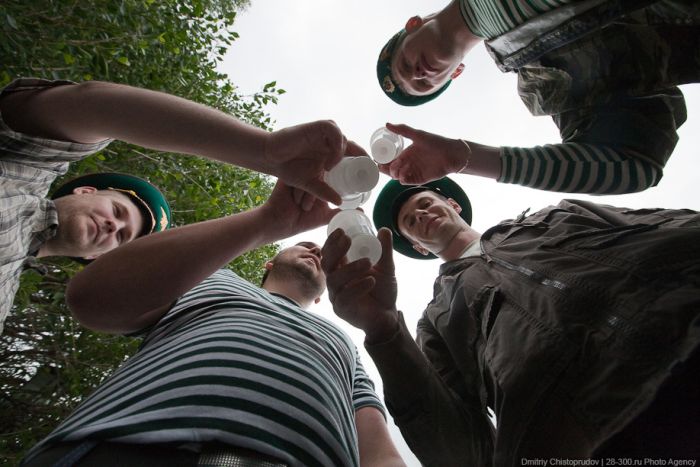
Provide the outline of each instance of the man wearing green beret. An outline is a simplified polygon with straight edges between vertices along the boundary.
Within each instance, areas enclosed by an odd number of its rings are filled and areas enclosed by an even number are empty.
[[[158,150],[197,155],[241,166],[276,176],[299,189],[300,200],[308,210],[316,197],[338,203],[341,199],[323,180],[324,170],[333,166],[344,154],[347,140],[332,121],[320,121],[296,126],[271,133],[248,125],[217,110],[167,94],[110,83],[55,81],[27,78],[14,81],[0,91],[0,238],[0,328],[10,310],[21,272],[34,257],[60,255],[90,259],[146,233],[162,230],[170,223],[170,211],[161,193],[146,181],[123,174],[93,175],[57,190],[53,200],[46,198],[53,180],[67,171],[68,164],[100,150],[116,139]]]
[[[528,0],[453,0],[443,9],[426,17],[415,16],[382,48],[376,69],[383,92],[398,104],[416,107],[442,95],[463,69],[462,59],[482,41],[500,70],[518,74],[518,94],[533,115],[550,115],[559,129],[563,143],[529,147],[493,147],[466,140],[447,138],[402,125],[388,125],[390,129],[414,141],[398,158],[380,169],[403,183],[418,184],[438,179],[450,173],[472,174],[543,190],[580,193],[609,194],[640,192],[657,184],[678,140],[677,130],[687,118],[684,98],[677,84],[700,82],[700,6],[696,0],[597,0],[540,2]]]
[[[350,239],[339,230],[332,232],[322,250],[322,263],[335,313],[366,333],[365,346],[382,376],[386,404],[412,450],[425,466],[523,466],[536,459],[695,459],[699,454],[700,420],[687,412],[700,406],[700,213],[688,210],[617,208],[568,199],[530,215],[520,214],[480,233],[470,226],[472,214],[468,198],[455,182],[445,178],[413,188],[391,180],[379,195],[373,212],[384,254],[374,267],[366,259],[348,264],[344,258]],[[417,260],[438,257],[444,261],[434,285],[434,296],[419,320],[415,342],[396,307],[397,288],[391,248]]]

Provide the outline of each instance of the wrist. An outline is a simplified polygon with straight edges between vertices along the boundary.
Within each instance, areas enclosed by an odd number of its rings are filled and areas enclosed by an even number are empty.
[[[375,345],[384,343],[390,341],[395,336],[399,329],[398,311],[394,309],[384,315],[387,317],[381,325],[374,325],[371,329],[365,330],[365,344],[370,345]]]
[[[255,224],[260,226],[259,233],[266,243],[272,243],[286,238],[292,235],[287,234],[288,223],[284,221],[283,216],[282,216],[266,203],[265,203],[249,211],[257,220]]]
[[[469,173],[468,170],[471,163],[473,153],[470,144],[465,140],[459,138],[459,153],[461,157],[458,159],[460,164],[460,168],[455,173]]]

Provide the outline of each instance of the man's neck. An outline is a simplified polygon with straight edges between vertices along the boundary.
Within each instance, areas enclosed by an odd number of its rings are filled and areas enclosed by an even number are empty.
[[[441,258],[445,261],[451,261],[460,258],[462,254],[471,243],[479,238],[480,234],[471,228],[467,228],[458,232],[449,243],[448,246],[437,254]]]
[[[461,48],[461,52],[465,55],[475,46],[483,41],[481,37],[474,35],[469,28],[462,15],[459,0],[454,0],[436,15],[436,19],[441,23],[443,31],[451,38],[452,42]]]
[[[273,294],[280,295],[298,304],[300,308],[307,310],[313,302],[314,304],[314,299],[309,299],[303,296],[299,288],[294,285],[293,281],[278,282],[269,277],[263,285],[262,288]]]

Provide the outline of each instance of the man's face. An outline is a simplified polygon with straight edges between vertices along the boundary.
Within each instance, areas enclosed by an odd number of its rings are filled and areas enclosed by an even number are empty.
[[[78,187],[72,194],[54,200],[58,211],[59,225],[55,237],[46,243],[52,254],[92,259],[138,237],[144,226],[144,220],[139,210],[127,195],[121,192],[112,190],[97,190],[91,187]]]
[[[272,267],[277,275],[283,274],[286,277],[300,279],[307,294],[310,299],[315,299],[321,295],[325,289],[325,275],[321,267],[321,247],[313,242],[301,242],[293,246],[282,250],[275,258],[272,262]]]
[[[422,19],[415,17],[410,19],[406,28],[407,34],[394,50],[391,64],[392,76],[397,84],[408,94],[418,96],[431,94],[444,85],[461,62],[463,55],[441,30],[438,22],[430,18]]]
[[[461,208],[454,200],[445,198],[431,191],[423,191],[412,196],[401,206],[397,219],[397,226],[400,232],[413,244],[415,249],[423,254],[430,252],[436,254],[445,250],[456,235],[467,227],[466,223],[459,215]]]

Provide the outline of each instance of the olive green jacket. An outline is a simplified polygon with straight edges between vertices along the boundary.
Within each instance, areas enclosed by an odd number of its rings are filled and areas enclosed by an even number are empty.
[[[366,346],[382,377],[387,407],[412,450],[425,466],[521,466],[521,459],[547,458],[587,458],[605,440],[621,429],[648,405],[673,365],[687,357],[700,341],[700,213],[682,210],[612,208],[583,201],[567,200],[531,215],[504,222],[486,231],[481,238],[482,254],[444,263],[434,286],[434,296],[418,323],[416,344],[404,324],[388,342]],[[488,418],[487,406],[495,413],[497,429]]]

